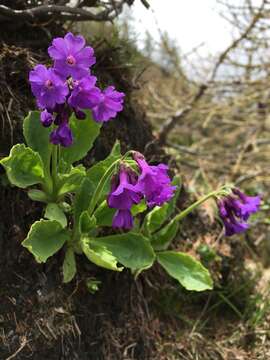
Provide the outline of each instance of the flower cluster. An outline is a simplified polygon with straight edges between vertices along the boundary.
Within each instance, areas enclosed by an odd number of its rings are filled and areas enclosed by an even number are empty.
[[[69,117],[73,111],[78,120],[82,120],[86,117],[84,110],[88,109],[92,111],[93,119],[97,122],[105,122],[110,120],[115,117],[117,113],[123,109],[123,105],[124,93],[116,91],[114,87],[110,86],[103,90],[99,89],[96,85],[97,78],[91,74],[90,68],[96,61],[93,48],[85,45],[85,39],[81,36],[76,36],[71,33],[67,33],[64,38],[55,38],[48,50],[49,55],[54,62],[53,67],[47,68],[43,65],[39,64],[30,72],[29,79],[32,91],[36,98],[38,107],[42,110],[40,119],[44,127],[49,127],[54,124],[54,129],[51,133],[50,140],[55,145],[59,144],[66,147],[71,145],[73,141],[72,133],[69,124]]]
[[[124,164],[121,163],[119,173],[120,174],[113,176],[111,184],[111,191],[107,199],[108,207],[117,209],[113,221],[113,227],[117,227],[127,229],[133,228],[133,220],[131,212],[131,208],[134,204],[138,204],[142,198],[141,194],[136,188],[137,177],[135,172]]]
[[[261,200],[259,196],[248,196],[243,193],[238,189],[234,188],[231,195],[225,197],[218,201],[219,214],[224,224],[225,228],[225,232],[226,236],[231,236],[238,233],[241,233],[248,229],[249,226],[247,222],[251,214],[256,213],[259,209]]]
[[[147,204],[150,208],[156,205],[160,206],[171,199],[174,193],[176,187],[171,185],[171,180],[167,173],[168,169],[167,165],[161,164],[154,166],[147,163],[143,155],[137,152],[134,152],[134,158],[140,170],[140,174],[138,175],[130,168],[123,164],[120,167],[119,173],[112,178],[111,189],[109,196],[108,194],[107,202],[109,207],[117,209],[113,221],[113,227],[127,229],[131,229],[133,226],[133,220],[131,210],[132,206],[139,203],[144,197]]]

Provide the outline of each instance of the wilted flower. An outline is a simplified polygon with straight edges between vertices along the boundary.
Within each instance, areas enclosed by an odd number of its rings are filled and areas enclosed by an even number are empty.
[[[218,201],[219,214],[224,224],[225,228],[225,236],[231,236],[238,233],[241,233],[248,229],[249,225],[247,221],[250,215],[258,211],[260,204],[261,200],[259,196],[248,196],[243,193],[238,189],[232,189],[232,194],[225,197]]]
[[[138,204],[142,197],[140,192],[136,189],[134,185],[135,173],[129,168],[122,164],[120,168],[119,174],[112,178],[111,191],[107,198],[107,202],[109,207],[117,209],[116,213],[113,220],[113,227],[120,227],[126,229],[131,229],[133,225],[133,221],[131,213],[131,208],[134,204]]]
[[[169,168],[165,164],[153,165],[149,165],[142,154],[135,152],[134,157],[135,161],[137,162],[141,172],[136,185],[136,189],[142,193],[143,193],[146,199],[148,206],[152,207],[156,205],[160,206],[171,199],[176,188],[176,187],[171,185],[171,180],[167,173]]]
[[[97,106],[93,108],[93,117],[95,121],[100,122],[106,122],[110,120],[116,116],[118,112],[122,111],[123,109],[123,101],[125,94],[121,92],[116,91],[114,86],[110,86],[102,92],[100,101]]]
[[[66,83],[59,78],[56,74],[52,68],[47,69],[44,65],[38,65],[30,72],[29,79],[31,84],[31,88],[33,93],[37,99],[38,106],[42,109],[49,108],[53,108],[56,104],[60,104],[66,102],[66,97],[69,91]]]
[[[89,69],[96,61],[93,48],[89,46],[85,47],[85,40],[83,36],[76,36],[71,33],[67,33],[64,38],[55,38],[52,43],[52,46],[49,47],[48,52],[50,56],[54,61],[54,67],[58,74],[65,78],[71,75],[73,79],[80,79],[85,76],[89,75],[90,72]]]

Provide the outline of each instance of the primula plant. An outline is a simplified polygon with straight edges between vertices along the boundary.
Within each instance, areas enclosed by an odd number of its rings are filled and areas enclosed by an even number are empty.
[[[84,254],[93,264],[110,270],[121,271],[127,267],[136,276],[153,265],[156,260],[168,274],[180,282],[186,289],[200,291],[212,288],[212,280],[208,271],[201,263],[188,254],[167,249],[179,230],[179,222],[195,208],[211,197],[217,200],[220,218],[223,222],[228,236],[242,232],[248,228],[247,221],[251,214],[258,210],[261,198],[247,196],[232,186],[225,186],[206,195],[183,211],[175,215],[176,204],[180,189],[180,181],[177,176],[171,181],[168,172],[169,168],[165,164],[150,165],[141,153],[130,151],[123,155],[120,151],[120,145],[117,141],[107,158],[88,169],[78,162],[88,153],[99,134],[102,123],[112,120],[123,108],[124,94],[111,86],[103,90],[97,87],[97,78],[91,74],[91,68],[95,63],[94,50],[85,44],[85,38],[68,33],[64,38],[55,38],[48,50],[49,55],[53,61],[53,66],[49,68],[39,64],[30,72],[29,79],[32,91],[36,99],[39,110],[32,112],[25,118],[23,129],[26,144],[17,144],[12,148],[9,156],[1,160],[11,184],[24,189],[30,187],[28,194],[32,200],[44,203],[43,218],[32,225],[26,239],[22,243],[33,255],[38,263],[43,263],[61,249],[65,252],[63,267],[64,282],[70,282],[76,274],[76,254]],[[113,235],[103,236],[105,227],[114,227]]]

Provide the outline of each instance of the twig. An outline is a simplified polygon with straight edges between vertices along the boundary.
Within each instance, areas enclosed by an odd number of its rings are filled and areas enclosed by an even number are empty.
[[[237,39],[233,41],[231,45],[226,48],[220,55],[216,64],[211,74],[210,79],[206,84],[202,84],[199,88],[197,92],[194,97],[188,105],[181,109],[171,118],[168,121],[161,129],[158,136],[158,143],[163,146],[166,143],[169,133],[174,129],[177,124],[181,121],[193,110],[197,103],[205,93],[208,88],[215,80],[219,69],[230,52],[237,47],[240,42],[248,37],[248,36],[258,21],[262,16],[262,11],[264,7],[266,0],[263,0],[261,6],[253,17],[249,25],[246,29]]]
[[[150,5],[147,0],[141,0],[142,4],[148,9],[150,8]]]
[[[166,123],[164,125],[160,131],[158,137],[158,143],[163,146],[166,142],[168,135],[179,122],[188,114],[189,114],[199,100],[203,95],[207,89],[209,87],[205,84],[202,84],[197,92],[189,104],[185,107],[180,110]]]
[[[197,150],[193,149],[190,147],[179,145],[172,142],[167,142],[167,143],[170,147],[180,151],[181,152],[191,155],[196,156],[208,158],[212,158],[212,156],[206,153],[201,152]]]
[[[246,181],[249,181],[259,176],[264,175],[265,171],[259,171],[249,174],[241,176],[237,179],[236,178],[235,185],[237,186],[241,186],[239,185]]]
[[[124,4],[128,0],[119,0],[116,4],[116,2],[111,3],[107,8],[98,13],[94,13],[88,10],[87,8],[73,7],[65,5],[43,5],[23,10],[12,9],[4,5],[0,5],[0,14],[1,20],[8,21],[18,21],[25,22],[35,20],[40,20],[44,21],[52,17],[52,15],[58,15],[58,20],[69,20],[84,21],[88,20],[95,21],[110,21],[114,19],[122,10]]]
[[[22,336],[22,341],[20,346],[16,351],[16,352],[12,354],[12,355],[7,358],[6,359],[6,360],[10,360],[14,358],[19,354],[29,341],[28,342],[25,336],[23,338]]]
[[[247,38],[247,37],[258,21],[261,18],[263,9],[265,4],[265,0],[263,0],[261,5],[257,12],[254,16],[249,25],[244,32],[225,49],[220,55],[216,64],[213,70],[212,74],[210,78],[210,82],[212,82],[215,80],[218,70],[231,51],[232,50],[236,48],[241,41]]]

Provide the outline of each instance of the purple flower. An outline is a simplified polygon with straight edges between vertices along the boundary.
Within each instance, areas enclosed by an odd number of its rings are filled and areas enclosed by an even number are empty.
[[[63,123],[68,123],[69,119],[70,116],[72,112],[70,108],[65,104],[60,104],[62,105],[58,105],[53,109],[48,111],[55,113],[56,114],[55,117],[54,124],[58,126],[59,125]]]
[[[107,121],[116,116],[117,113],[123,109],[123,102],[124,94],[115,90],[112,85],[102,92],[96,85],[97,78],[90,74],[90,67],[95,63],[94,50],[90,47],[85,45],[85,39],[81,36],[76,36],[71,33],[67,33],[63,38],[55,38],[48,50],[49,55],[54,61],[54,68],[47,68],[43,65],[39,64],[29,73],[29,79],[32,91],[36,98],[38,107],[42,110],[40,117],[40,121],[44,127],[49,127],[54,123],[55,127],[50,136],[50,141],[54,144],[59,144],[66,147],[71,145],[73,141],[72,133],[68,124],[70,115],[73,111],[78,120],[82,120],[86,118],[86,114],[84,110],[88,109],[92,110],[95,121],[100,122]]]
[[[57,104],[61,104],[65,102],[67,94],[69,92],[67,84],[64,82],[57,76],[52,68],[47,69],[44,65],[39,64],[30,72],[29,77],[30,82],[32,91],[37,100],[38,106],[42,109],[49,108],[53,108]]]
[[[100,101],[97,106],[93,108],[93,117],[95,121],[100,122],[106,122],[116,117],[117,113],[123,110],[123,99],[125,95],[124,93],[116,91],[114,87],[115,86],[110,86],[102,92],[101,95]]]
[[[100,89],[95,86],[96,81],[96,77],[89,75],[81,79],[73,82],[73,89],[71,95],[68,100],[69,105],[78,111],[80,109],[91,109],[97,105],[102,99],[102,95]]]
[[[113,220],[112,226],[115,228],[120,228],[128,230],[133,228],[133,219],[131,211],[128,209],[119,209],[115,214]]]
[[[108,203],[109,207],[119,209],[130,209],[134,203],[137,204],[141,201],[141,193],[137,190],[132,182],[132,177],[131,173],[133,173],[132,170],[123,165],[121,165],[120,169],[119,176],[113,178],[111,192],[108,197]]]
[[[152,207],[156,205],[160,206],[171,199],[176,188],[176,187],[171,185],[171,180],[167,173],[169,168],[164,164],[160,164],[156,166],[150,166],[146,161],[143,155],[137,152],[134,154],[134,158],[138,165],[141,171],[141,174],[136,185],[136,189],[143,193],[146,199],[148,206]]]
[[[67,122],[64,122],[60,124],[57,129],[54,130],[50,135],[50,142],[54,144],[55,145],[61,145],[64,147],[69,147],[73,142],[73,138],[71,130]]]
[[[41,122],[44,127],[51,127],[49,126],[53,123],[54,119],[53,115],[45,109],[45,110],[42,111],[40,115],[40,120]]]
[[[238,189],[233,189],[233,194],[226,197],[222,199],[218,202],[219,213],[220,217],[224,224],[225,228],[225,236],[231,236],[238,233],[241,233],[248,229],[249,225],[247,221],[250,215],[258,211],[260,204],[261,200],[259,196],[248,196],[243,193]]]
[[[55,38],[52,43],[52,46],[49,47],[48,52],[50,56],[54,61],[54,66],[58,74],[65,78],[71,75],[73,79],[80,79],[85,76],[89,75],[89,67],[95,63],[96,59],[94,56],[94,52],[93,48],[89,46],[85,47],[85,40],[82,35],[76,36],[71,33],[67,33],[64,38]]]
[[[78,120],[84,120],[86,117],[86,115],[83,111],[75,109],[74,110],[75,115]]]
[[[134,172],[129,168],[128,169],[125,165],[121,165],[119,175],[112,178],[111,191],[107,199],[108,206],[111,208],[114,208],[118,210],[115,215],[113,221],[113,227],[119,227],[123,228],[128,229],[132,228],[133,224],[133,220],[130,211],[133,204],[138,204],[142,197],[140,192],[135,188],[134,181],[136,181],[134,176]]]
[[[239,199],[238,200],[234,200],[235,208],[237,212],[239,217],[241,217],[245,220],[247,220],[251,214],[256,213],[259,209],[261,201],[260,196],[248,196],[242,192],[238,189],[233,189],[233,193],[239,197]]]

